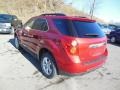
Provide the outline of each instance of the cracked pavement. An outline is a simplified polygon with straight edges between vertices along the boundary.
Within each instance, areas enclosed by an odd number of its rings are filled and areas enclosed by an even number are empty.
[[[5,35],[0,34],[0,90],[89,90],[120,90],[120,49],[120,45],[116,45],[108,44],[109,56],[107,61],[105,65],[102,67],[96,70],[86,74],[79,76],[75,76],[71,77],[62,75],[57,76],[53,79],[46,79],[40,72],[39,66],[39,62],[25,51],[21,51],[21,52],[14,48],[14,44],[13,35],[9,35],[3,34]]]

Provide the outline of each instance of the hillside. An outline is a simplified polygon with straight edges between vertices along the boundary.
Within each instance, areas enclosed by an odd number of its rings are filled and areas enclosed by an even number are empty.
[[[63,1],[64,0],[0,0],[0,13],[5,13],[17,15],[19,18],[23,20],[23,22],[24,22],[29,19],[29,18],[33,16],[40,15],[42,13],[56,12],[60,12],[70,15],[76,15],[89,17],[88,15],[81,11],[79,11],[74,8],[70,5],[66,5]],[[99,21],[103,21],[97,18],[94,18],[98,20]]]

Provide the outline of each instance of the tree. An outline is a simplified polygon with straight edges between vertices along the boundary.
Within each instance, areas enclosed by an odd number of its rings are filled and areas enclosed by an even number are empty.
[[[80,3],[78,4],[85,2],[85,4],[82,9],[83,11],[88,13],[91,18],[92,19],[95,13],[95,11],[97,11],[98,10],[100,6],[102,1],[100,0],[83,0],[85,1],[79,0],[70,0],[72,1],[68,4],[72,4],[71,5],[75,2]]]
[[[92,20],[94,12],[95,8],[95,4],[96,0],[93,0],[92,5],[91,5],[89,14]]]
[[[98,9],[101,3],[101,1],[99,0],[88,0],[90,1],[89,4],[90,2],[90,7],[89,14],[91,18],[92,19],[96,10]]]

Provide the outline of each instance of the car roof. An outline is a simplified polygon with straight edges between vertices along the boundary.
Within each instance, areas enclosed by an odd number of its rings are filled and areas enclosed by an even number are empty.
[[[97,22],[94,20],[90,19],[86,17],[80,16],[68,16],[64,14],[60,13],[45,13],[47,14],[42,14],[36,17],[42,18],[51,19],[63,19],[76,20],[84,21],[89,22]]]
[[[75,16],[38,16],[44,18],[48,19],[46,18],[51,19],[63,19],[76,20],[84,21],[89,22],[95,22],[95,20],[92,20],[85,17]]]

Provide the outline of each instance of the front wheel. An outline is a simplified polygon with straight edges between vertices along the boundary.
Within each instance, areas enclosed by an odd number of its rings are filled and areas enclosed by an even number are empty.
[[[15,44],[15,48],[19,50],[21,48],[20,45],[19,40],[16,36],[14,39]]]
[[[57,70],[55,64],[54,59],[52,55],[49,53],[47,52],[42,54],[40,62],[41,62],[41,71],[44,76],[50,79],[57,75]]]

